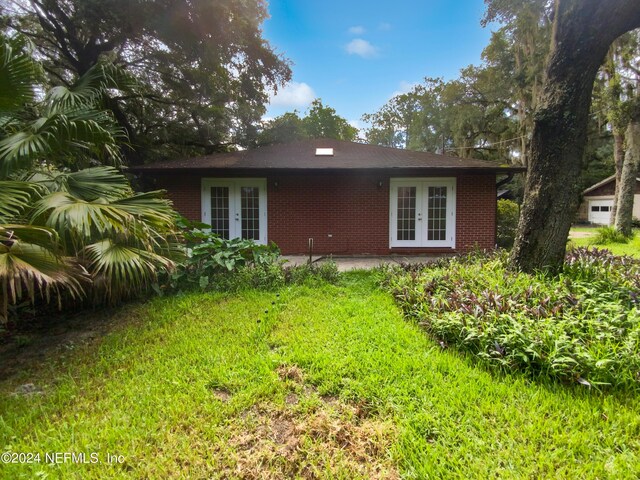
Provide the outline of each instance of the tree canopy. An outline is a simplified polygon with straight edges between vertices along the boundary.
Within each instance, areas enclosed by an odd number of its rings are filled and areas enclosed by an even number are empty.
[[[356,141],[358,134],[358,129],[349,124],[347,120],[337,114],[336,110],[323,104],[321,99],[315,99],[311,104],[304,117],[300,117],[297,111],[289,112],[264,123],[263,127],[257,138],[257,145],[265,145],[275,143],[280,143],[308,138],[330,138],[349,141]]]
[[[148,159],[210,152],[236,144],[246,144],[255,134],[255,125],[263,113],[268,90],[275,90],[291,77],[288,62],[274,50],[262,36],[261,25],[267,16],[266,2],[262,0],[151,0],[33,0],[14,4],[5,13],[4,22],[8,29],[22,33],[33,41],[51,84],[69,86],[105,58],[137,79],[137,86],[126,92],[104,91],[102,102],[128,136],[129,142],[124,151],[127,161],[134,163]]]

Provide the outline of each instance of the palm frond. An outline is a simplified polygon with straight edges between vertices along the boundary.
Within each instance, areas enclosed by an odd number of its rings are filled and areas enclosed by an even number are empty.
[[[88,106],[95,107],[99,102],[102,95],[106,90],[113,89],[125,91],[129,91],[138,87],[138,83],[135,78],[122,68],[111,63],[101,62],[92,67],[70,87],[59,86],[51,89],[47,94],[45,102],[53,108],[67,110],[65,109],[84,107]]]
[[[46,195],[36,203],[32,216],[33,222],[46,225],[56,230],[61,236],[65,245],[70,245],[78,249],[100,237],[112,237],[121,236],[137,242],[137,246],[143,247],[151,251],[158,248],[157,239],[173,237],[175,232],[175,214],[168,201],[159,197],[162,192],[161,191],[142,193],[111,201],[104,198],[97,198],[90,202],[77,198],[66,192],[56,192]]]
[[[152,282],[156,281],[159,270],[172,270],[175,266],[173,262],[164,256],[109,239],[105,239],[85,247],[86,258],[89,262],[87,268],[94,281],[94,287],[104,296],[105,300],[113,302],[131,296],[148,288]]]
[[[50,89],[47,93],[45,101],[51,110],[60,110],[75,109],[88,106],[92,106],[97,102],[101,92],[100,87],[96,88],[89,86],[84,86],[81,89],[77,90],[64,86],[57,86]]]
[[[41,157],[47,154],[51,151],[51,147],[48,142],[45,135],[29,130],[17,132],[0,140],[0,178],[5,178],[11,173],[22,168],[28,167],[35,158]]]
[[[36,203],[33,218],[35,222],[42,223],[55,230],[63,237],[65,244],[70,242],[75,248],[79,248],[92,240],[96,236],[105,236],[120,234],[127,235],[129,231],[129,225],[135,222],[135,217],[123,210],[112,206],[105,200],[98,199],[92,202],[88,202],[74,197],[66,192],[55,192],[45,196]]]
[[[56,231],[47,227],[34,225],[16,224],[6,223],[8,224],[0,224],[0,241],[6,244],[10,244],[17,238],[24,242],[40,245],[45,247],[57,255],[62,255],[63,250],[59,240],[59,237]]]
[[[21,216],[27,208],[33,204],[33,198],[40,193],[41,189],[37,184],[28,182],[9,180],[0,181],[0,223],[6,223]]]
[[[161,232],[175,231],[175,224],[176,214],[169,200],[162,198],[165,192],[161,190],[139,193],[114,201],[113,205],[125,212],[129,213],[155,230]]]
[[[51,302],[51,292],[57,293],[58,305],[61,309],[61,290],[65,291],[73,298],[80,298],[84,293],[81,281],[87,278],[85,270],[73,259],[60,255],[55,232],[48,228],[19,225],[0,225],[0,287],[2,294],[0,301],[0,321],[6,321],[8,305],[16,303],[26,295],[33,303],[38,291],[47,302]]]
[[[0,46],[0,113],[5,114],[16,110],[22,108],[24,104],[32,101],[34,97],[33,85],[36,79],[37,66],[31,57],[25,54],[18,53],[12,45],[8,43],[2,43]]]
[[[74,172],[70,172],[55,170],[33,172],[26,178],[31,182],[42,185],[51,193],[60,191],[66,192],[75,197],[87,201],[92,201],[98,198],[103,198],[109,200],[115,200],[131,194],[132,190],[126,178],[116,168],[109,166],[100,166],[85,169]]]
[[[115,127],[109,115],[105,112],[91,111],[72,111],[67,114],[57,113],[37,119],[23,129],[0,140],[0,177],[22,168],[28,167],[35,159],[53,156],[56,152],[67,155],[71,151],[80,154],[91,154],[102,157],[119,158],[118,140],[125,137],[122,130]]]

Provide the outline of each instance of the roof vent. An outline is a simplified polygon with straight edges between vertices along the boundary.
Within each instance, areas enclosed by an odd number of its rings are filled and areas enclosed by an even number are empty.
[[[315,155],[318,156],[334,156],[334,149],[332,148],[316,148]]]

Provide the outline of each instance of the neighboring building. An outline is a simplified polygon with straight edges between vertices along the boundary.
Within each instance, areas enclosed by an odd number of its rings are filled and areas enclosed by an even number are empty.
[[[153,187],[166,189],[177,210],[187,218],[204,222],[223,237],[251,238],[260,243],[275,242],[284,254],[305,254],[312,240],[314,253],[341,255],[431,254],[467,252],[474,248],[494,249],[496,233],[496,176],[525,171],[520,167],[501,167],[488,162],[328,139],[318,139],[267,146],[252,150],[216,154],[131,168]]]
[[[583,200],[578,212],[578,221],[591,223],[601,225],[609,225],[611,220],[611,213],[614,200],[616,183],[615,174],[603,180],[584,190],[583,195]],[[636,180],[636,185],[634,198],[633,215],[634,218],[640,218],[640,178]]]

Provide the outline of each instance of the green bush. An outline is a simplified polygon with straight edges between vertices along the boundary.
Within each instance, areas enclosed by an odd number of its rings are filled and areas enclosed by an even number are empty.
[[[621,243],[625,244],[629,242],[629,240],[633,238],[633,235],[628,237],[613,227],[609,226],[598,228],[597,233],[593,241],[597,245],[607,245],[613,243]]]
[[[181,217],[179,224],[183,230],[183,235],[186,245],[186,259],[180,264],[168,283],[171,290],[187,290],[194,289],[232,292],[248,288],[266,289],[270,290],[280,288],[287,284],[300,284],[314,279],[334,283],[338,280],[339,274],[335,262],[331,261],[318,264],[285,267],[278,248],[275,244],[261,245],[251,240],[232,239],[228,240],[208,231],[209,226],[198,222],[191,222]]]
[[[478,255],[453,259],[419,269],[397,267],[389,271],[385,282],[407,317],[415,319],[444,346],[454,346],[477,356],[487,363],[509,371],[518,370],[530,375],[545,377],[571,383],[617,387],[640,390],[640,262],[630,257],[618,257],[605,250],[589,250],[582,248],[568,253],[564,272],[556,277],[518,273],[507,268],[505,252],[489,256]]]
[[[335,262],[331,259],[320,263],[304,264],[287,267],[284,268],[285,280],[287,284],[303,284],[311,281],[318,280],[324,281],[330,283],[336,283],[338,280],[340,275]]]
[[[271,264],[265,264],[259,265],[253,264],[241,266],[230,272],[222,271],[215,274],[211,277],[210,282],[206,287],[199,287],[205,290],[210,290],[226,292],[235,292],[247,289],[274,290],[285,286],[285,274],[281,262],[275,262]]]
[[[502,248],[512,248],[515,239],[515,235],[519,218],[519,205],[515,202],[510,200],[500,199],[497,204],[497,236],[496,241],[498,246]]]
[[[256,244],[253,240],[231,239],[225,239],[216,234],[209,231],[210,226],[197,222],[191,222],[182,217],[178,223],[181,228],[186,247],[186,257],[171,277],[170,284],[173,289],[181,289],[198,288],[203,290],[212,289],[221,289],[219,284],[225,285],[232,290],[238,289],[233,285],[251,278],[251,282],[247,281],[247,286],[255,286],[266,284],[276,286],[279,282],[278,278],[266,280],[278,267],[280,252],[275,244],[265,245]]]

